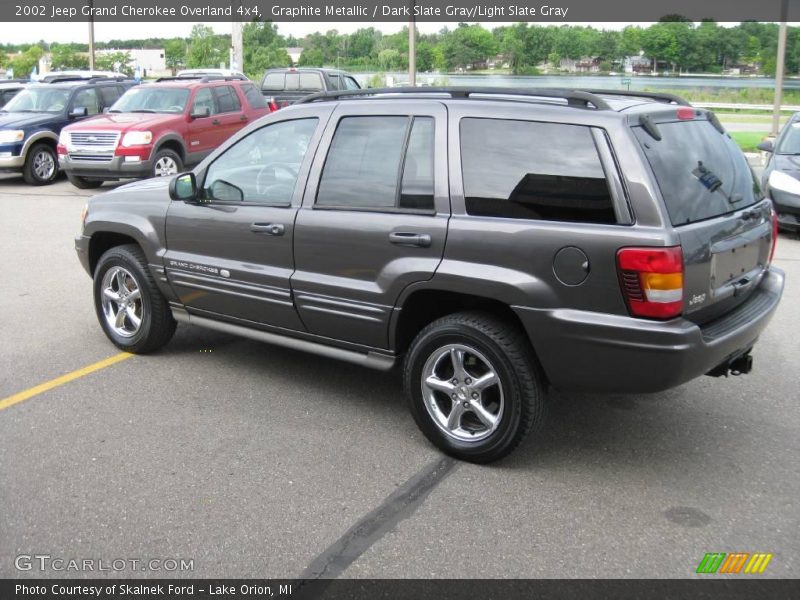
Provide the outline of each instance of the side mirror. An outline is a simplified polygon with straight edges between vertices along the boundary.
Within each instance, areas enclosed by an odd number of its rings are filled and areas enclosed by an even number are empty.
[[[201,107],[193,108],[190,116],[192,119],[210,117],[211,112],[209,107],[205,106],[206,107]]]
[[[74,107],[69,114],[69,118],[77,118],[86,117],[88,114],[88,109],[85,107]]]
[[[771,153],[774,152],[774,145],[772,141],[770,140],[765,140],[757,145],[757,148],[762,151]]]
[[[197,197],[197,188],[195,176],[193,172],[188,172],[177,175],[171,179],[169,186],[169,192],[171,199],[180,201],[191,202],[196,201]]]

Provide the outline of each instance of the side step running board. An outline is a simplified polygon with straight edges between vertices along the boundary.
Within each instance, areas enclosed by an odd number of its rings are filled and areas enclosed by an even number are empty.
[[[179,323],[194,325],[255,340],[348,362],[376,370],[389,371],[395,364],[395,358],[390,356],[372,352],[365,353],[334,347],[319,343],[290,337],[207,318],[195,315],[191,315],[184,309],[172,306],[171,310],[174,317]]]

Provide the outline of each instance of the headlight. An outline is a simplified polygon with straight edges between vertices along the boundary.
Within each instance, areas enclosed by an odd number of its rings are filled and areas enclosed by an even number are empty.
[[[0,130],[0,144],[6,144],[10,143],[19,142],[23,140],[25,136],[24,130]]]
[[[768,180],[768,186],[772,189],[795,195],[800,195],[800,180],[794,178],[786,173],[776,170],[771,173]]]
[[[122,139],[121,146],[126,147],[144,145],[149,145],[152,141],[152,133],[149,131],[135,131],[126,133]]]
[[[86,219],[88,215],[89,207],[88,202],[84,207],[81,214],[81,231],[85,230],[85,225]]]

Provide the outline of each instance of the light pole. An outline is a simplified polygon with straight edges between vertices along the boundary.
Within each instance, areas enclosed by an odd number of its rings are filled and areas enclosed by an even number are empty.
[[[90,12],[89,19],[89,69],[94,71],[95,67],[95,53],[94,30],[93,2],[94,0],[89,0],[89,8]]]
[[[781,19],[779,33],[776,66],[776,76],[774,102],[772,128],[771,135],[777,136],[780,126],[780,118],[782,99],[782,92],[784,76],[788,9],[788,0],[782,0],[781,13]]]

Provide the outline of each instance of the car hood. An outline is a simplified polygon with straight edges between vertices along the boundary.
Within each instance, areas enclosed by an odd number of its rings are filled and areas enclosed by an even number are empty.
[[[105,113],[79,122],[69,126],[67,131],[117,131],[142,130],[152,127],[162,126],[179,121],[183,118],[183,114],[147,113]]]
[[[59,120],[59,115],[52,113],[0,113],[0,129],[13,129],[30,127],[53,122]]]
[[[775,154],[772,163],[770,170],[777,170],[788,174],[800,180],[800,156]]]

